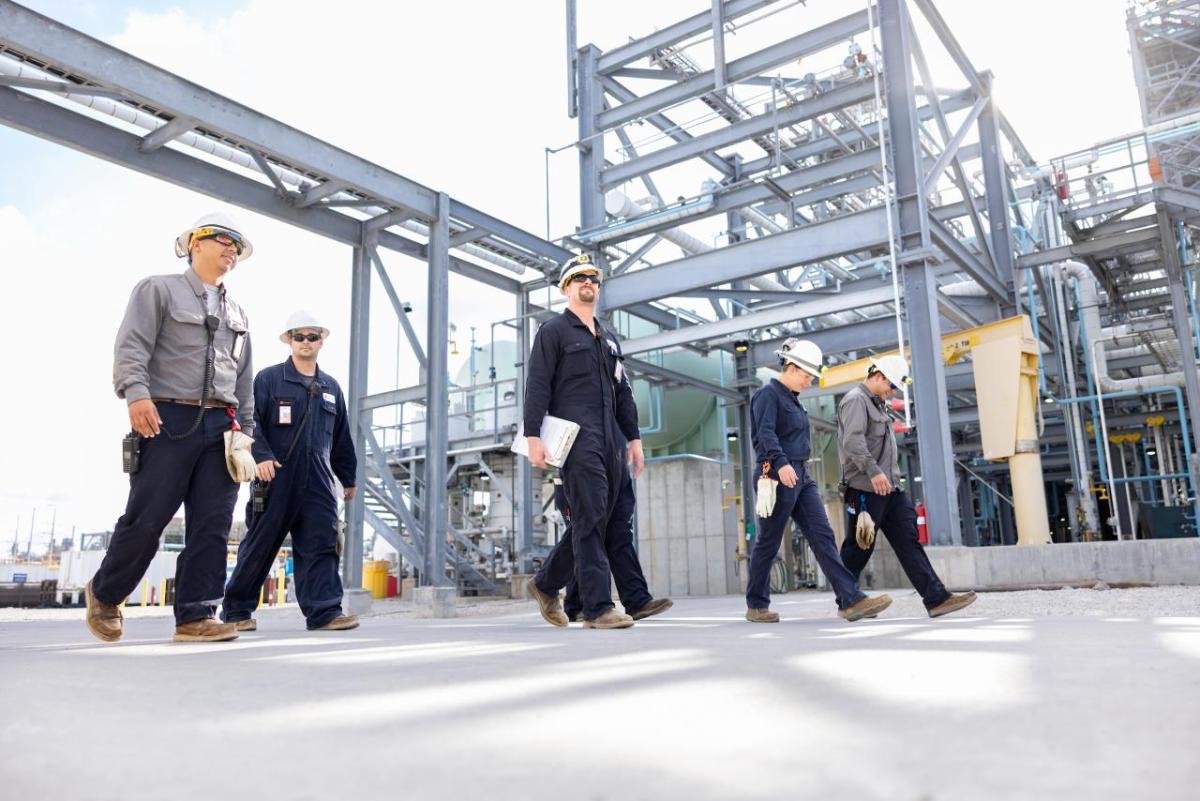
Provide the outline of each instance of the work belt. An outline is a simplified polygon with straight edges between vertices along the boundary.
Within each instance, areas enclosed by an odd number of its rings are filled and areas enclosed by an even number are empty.
[[[202,404],[199,400],[189,399],[162,398],[152,398],[151,400],[156,403],[169,403],[198,407]],[[222,401],[210,399],[204,402],[204,408],[221,408],[225,409],[234,408],[233,404],[227,403]]]

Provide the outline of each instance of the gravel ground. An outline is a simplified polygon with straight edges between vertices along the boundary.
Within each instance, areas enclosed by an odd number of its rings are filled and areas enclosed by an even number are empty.
[[[973,617],[1001,618],[1024,617],[1070,617],[1075,616],[1133,618],[1200,616],[1200,586],[1166,586],[1159,587],[1116,589],[1065,589],[983,593],[967,614]],[[800,591],[773,597],[773,607],[785,617],[800,619],[830,617],[831,593]],[[459,598],[456,607],[457,616],[462,618],[498,616],[535,608],[532,601],[482,598]],[[1,608],[0,622],[82,620],[85,612],[80,608],[58,609],[23,609]],[[920,599],[911,589],[887,590],[895,601],[883,617],[907,617],[924,615]],[[394,598],[375,602],[365,618],[413,616],[413,602]],[[126,619],[170,617],[171,607],[134,607],[125,608]],[[280,618],[299,615],[295,604],[259,610],[259,615]]]

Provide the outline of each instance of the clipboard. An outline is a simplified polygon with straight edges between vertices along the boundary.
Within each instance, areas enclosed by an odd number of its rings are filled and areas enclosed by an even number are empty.
[[[565,462],[580,429],[578,423],[549,415],[543,417],[540,436],[547,454],[547,464],[561,468]],[[528,443],[522,420],[511,447],[511,451],[528,458]]]

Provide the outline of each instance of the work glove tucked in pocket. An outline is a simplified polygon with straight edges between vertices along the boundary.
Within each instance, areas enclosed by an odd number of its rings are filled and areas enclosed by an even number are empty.
[[[767,518],[771,515],[776,503],[776,494],[779,481],[763,476],[757,480],[756,502],[755,509],[758,517]]]
[[[224,431],[225,451],[228,472],[235,482],[244,483],[252,481],[256,475],[256,464],[250,449],[254,440],[239,430]]]

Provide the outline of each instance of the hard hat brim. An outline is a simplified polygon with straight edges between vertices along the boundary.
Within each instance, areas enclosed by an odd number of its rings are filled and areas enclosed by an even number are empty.
[[[600,270],[593,264],[581,264],[571,268],[560,277],[559,282],[559,286],[560,290],[564,290],[567,285],[575,275],[584,274],[592,274],[600,276]]]
[[[306,328],[314,328],[320,331],[322,338],[325,339],[330,336],[330,331],[325,327],[313,325],[301,325],[294,328],[290,328],[281,333],[279,337],[280,341],[290,346],[291,342],[290,338],[293,331]]]

